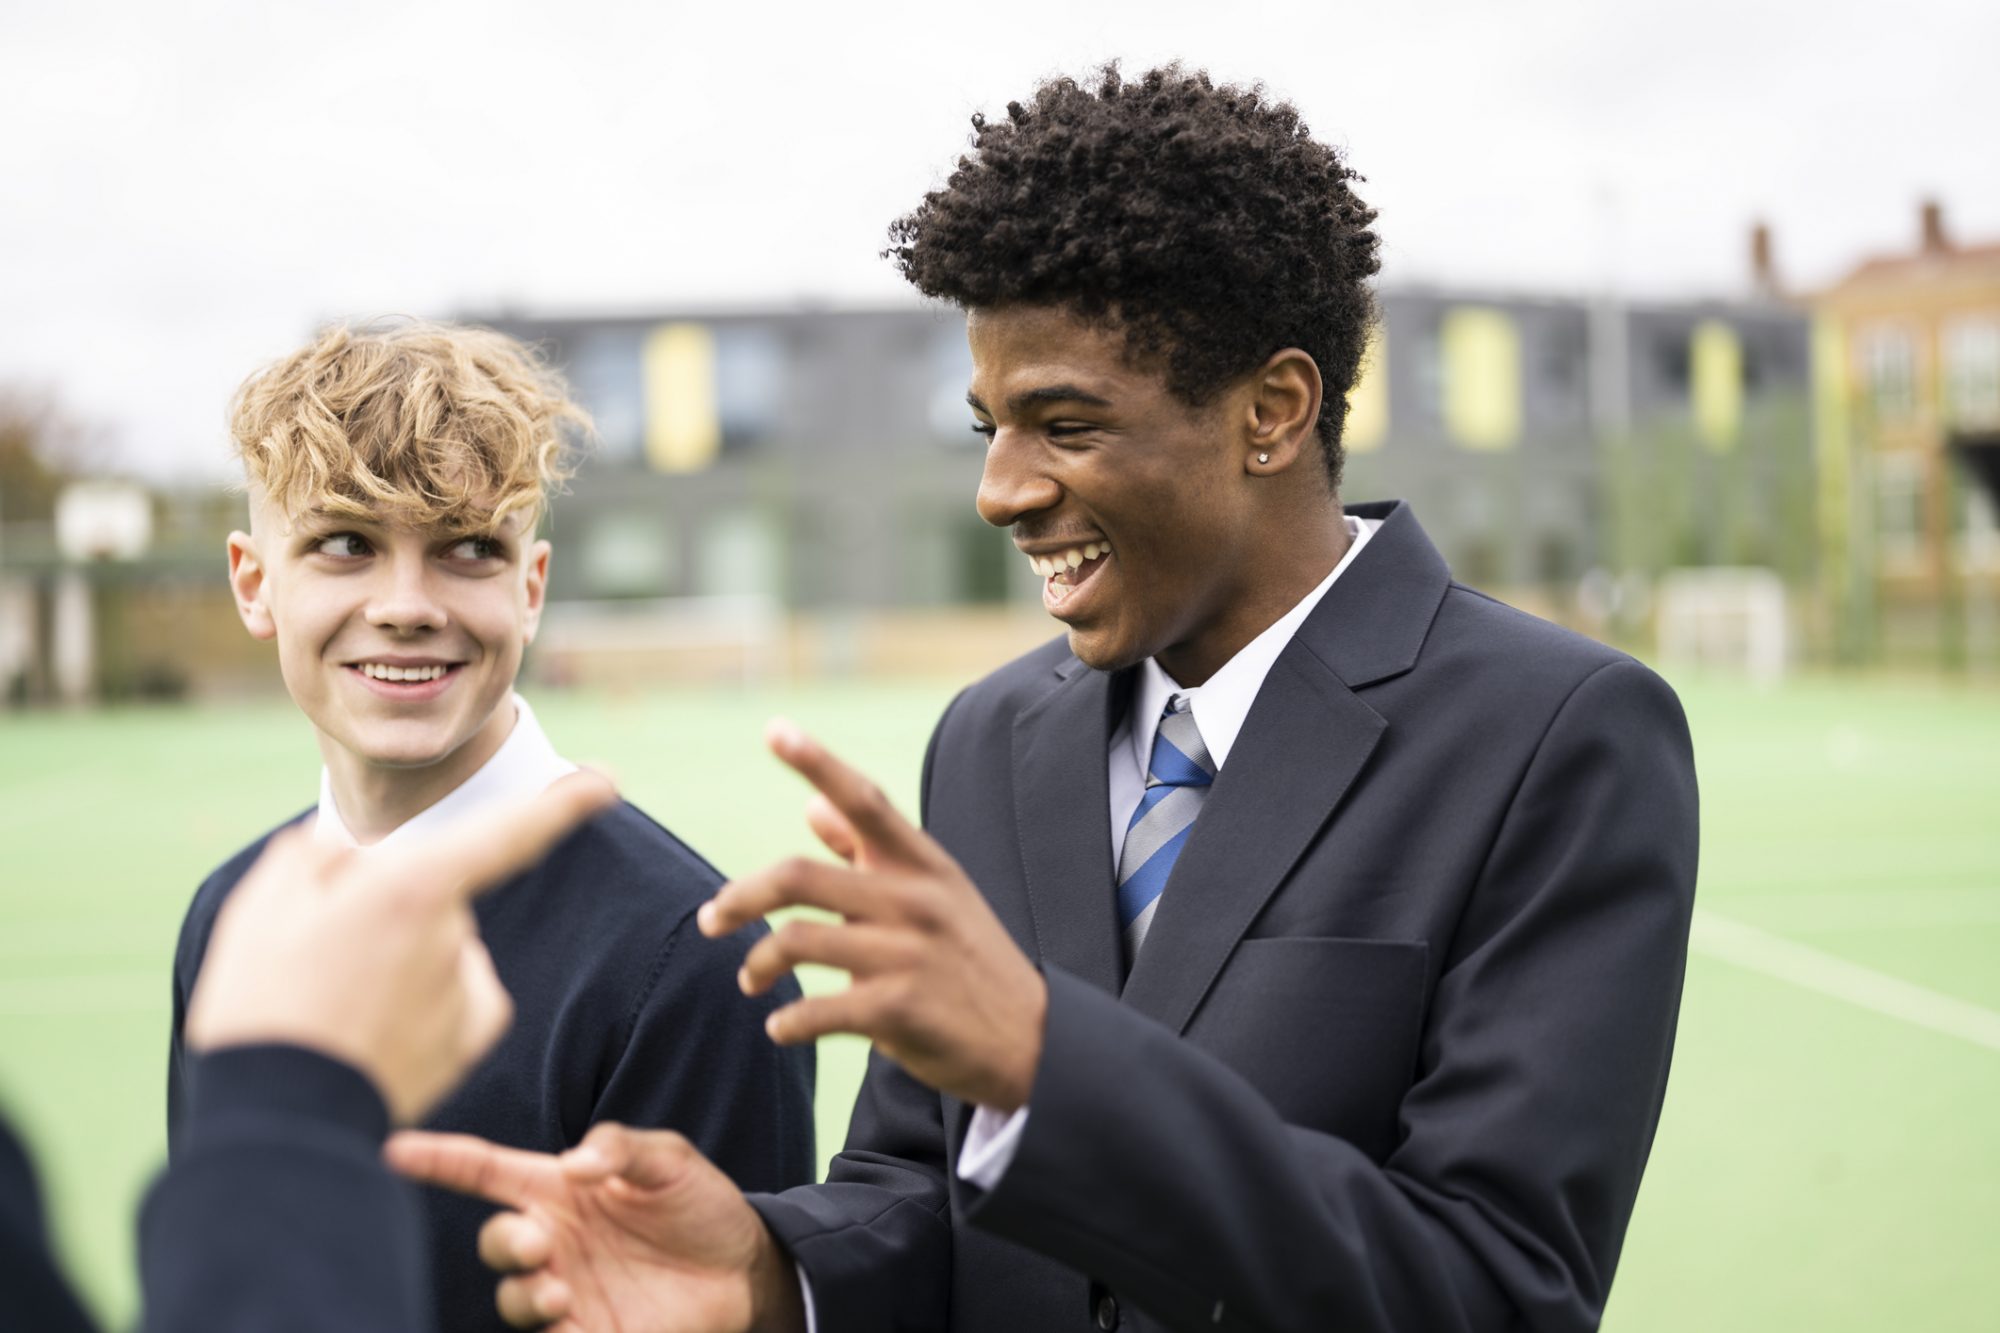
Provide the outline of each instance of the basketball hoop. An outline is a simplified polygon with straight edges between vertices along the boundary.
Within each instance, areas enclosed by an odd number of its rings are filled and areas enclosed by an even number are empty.
[[[79,563],[106,560],[131,561],[144,553],[152,537],[152,512],[150,496],[139,486],[122,481],[98,480],[72,483],[59,492],[55,510],[56,542],[66,558]]]

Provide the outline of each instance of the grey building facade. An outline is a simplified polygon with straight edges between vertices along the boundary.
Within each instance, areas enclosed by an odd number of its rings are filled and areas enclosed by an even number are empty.
[[[600,442],[554,515],[560,549],[550,593],[559,600],[760,594],[794,610],[920,607],[1032,599],[1035,579],[972,507],[983,456],[963,398],[971,370],[960,313],[915,306],[880,310],[800,309],[607,317],[467,316],[540,345],[596,419]],[[1682,564],[1764,563],[1804,579],[1812,548],[1808,322],[1775,302],[1618,304],[1461,291],[1397,290],[1381,294],[1382,322],[1353,402],[1346,497],[1409,499],[1463,579],[1481,586],[1564,590],[1593,569],[1650,574]]]

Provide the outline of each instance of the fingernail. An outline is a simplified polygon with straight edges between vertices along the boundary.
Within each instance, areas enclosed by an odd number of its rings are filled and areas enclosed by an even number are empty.
[[[767,1016],[764,1025],[767,1035],[774,1040],[778,1039],[780,1030],[779,1017],[777,1012]]]
[[[774,717],[767,723],[766,734],[767,742],[776,748],[787,750],[795,749],[803,738],[800,729],[788,719],[781,717]]]
[[[713,935],[716,910],[712,901],[702,904],[697,910],[697,925],[704,935]]]
[[[592,1145],[584,1145],[570,1150],[564,1155],[567,1164],[573,1167],[595,1172],[608,1171],[609,1163],[600,1150]]]

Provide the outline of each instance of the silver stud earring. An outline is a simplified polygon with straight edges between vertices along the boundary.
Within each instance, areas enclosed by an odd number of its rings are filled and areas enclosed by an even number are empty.
[[[1259,453],[1257,459],[1260,464],[1268,464],[1271,456],[1267,453]]]

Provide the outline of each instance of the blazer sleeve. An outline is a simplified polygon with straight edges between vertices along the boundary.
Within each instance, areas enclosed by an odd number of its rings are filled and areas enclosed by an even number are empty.
[[[960,1183],[969,1222],[1097,1277],[1130,1303],[1175,1329],[1578,1330],[1596,1328],[1661,1106],[1679,1000],[1696,871],[1696,791],[1688,733],[1675,696],[1652,672],[1622,659],[1585,677],[1555,715],[1509,804],[1432,994],[1416,1077],[1401,1106],[1399,1143],[1381,1164],[1339,1138],[1285,1123],[1255,1088],[1220,1061],[1094,988],[1051,968],[1047,1034],[1025,1131],[1010,1169],[990,1194]]]
[[[430,1304],[421,1259],[426,1252],[411,1192],[379,1161],[389,1115],[373,1085],[351,1067],[298,1047],[259,1046],[224,1050],[202,1058],[193,1081],[179,1155],[143,1204],[138,1232],[147,1333],[263,1333],[280,1327],[291,1333],[363,1329],[408,1333],[429,1328]]]
[[[798,985],[789,976],[763,996],[745,998],[735,979],[749,949],[766,931],[762,926],[713,941],[700,934],[691,909],[669,935],[628,1018],[628,1036],[593,1108],[591,1122],[610,1120],[638,1127],[669,1128],[684,1135],[744,1190],[781,1190],[815,1179],[813,1101],[816,1056],[811,1046],[782,1047],[771,1041],[762,1026],[768,1014],[799,997]]]

